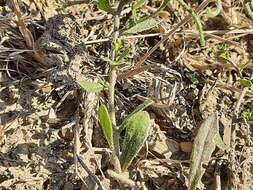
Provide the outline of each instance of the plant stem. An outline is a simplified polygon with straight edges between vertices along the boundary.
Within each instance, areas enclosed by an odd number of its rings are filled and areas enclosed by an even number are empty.
[[[117,66],[111,66],[111,68],[109,76],[109,112],[113,127],[113,142],[114,146],[113,155],[113,162],[115,169],[117,172],[121,172],[121,169],[119,159],[120,148],[119,143],[119,138],[120,134],[117,131],[117,126],[115,112],[115,86],[117,79]],[[114,61],[116,60],[116,53],[113,47],[115,45],[114,44],[119,37],[120,18],[119,15],[120,15],[118,10],[114,16],[114,33],[111,47],[112,49],[111,56],[111,60]]]

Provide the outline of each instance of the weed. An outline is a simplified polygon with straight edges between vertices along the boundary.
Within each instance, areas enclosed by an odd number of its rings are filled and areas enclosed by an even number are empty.
[[[152,100],[148,100],[136,108],[132,113],[128,115],[119,126],[116,122],[117,120],[115,114],[115,86],[117,78],[117,71],[119,70],[120,66],[124,64],[124,60],[128,57],[129,51],[128,49],[123,49],[120,37],[127,34],[136,34],[152,28],[159,24],[155,17],[162,10],[167,6],[170,0],[163,0],[159,8],[151,15],[139,19],[136,11],[149,1],[145,0],[139,0],[135,1],[125,0],[116,1],[110,0],[99,0],[91,2],[97,4],[98,8],[108,13],[113,15],[114,23],[114,32],[111,39],[111,52],[109,58],[104,58],[105,61],[109,63],[110,67],[109,78],[108,84],[93,83],[86,81],[79,81],[79,86],[85,91],[98,93],[103,90],[108,90],[108,108],[103,102],[100,106],[98,112],[100,123],[109,146],[113,153],[112,158],[114,166],[116,172],[127,170],[133,160],[140,150],[148,135],[151,124],[151,121],[148,113],[143,110],[154,102]],[[200,19],[197,14],[193,11],[191,7],[182,0],[177,0],[182,7],[192,16],[200,36],[200,42],[203,47],[205,44],[204,34]],[[120,29],[120,15],[125,6],[129,6],[132,7],[132,14],[129,18],[129,24]],[[120,148],[119,142],[119,138],[123,130],[125,130],[125,135],[123,144]],[[65,1],[64,6],[73,5],[73,1]],[[195,77],[190,77],[194,84],[198,82]],[[220,9],[220,4],[218,4],[218,12]],[[80,1],[77,2],[79,5]]]
[[[253,107],[250,107],[248,110],[243,112],[242,115],[242,116],[249,124],[253,124]]]
[[[225,44],[221,44],[223,45],[218,46],[218,53],[219,57],[225,59],[225,60],[229,60],[230,56],[230,51],[229,47]]]

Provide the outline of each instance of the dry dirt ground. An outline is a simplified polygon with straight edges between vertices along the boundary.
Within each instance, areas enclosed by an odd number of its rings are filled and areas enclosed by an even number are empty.
[[[110,152],[97,118],[97,111],[100,100],[107,101],[108,95],[106,91],[98,95],[80,91],[75,81],[86,80],[98,81],[102,78],[107,80],[109,67],[105,60],[110,52],[110,38],[113,30],[112,15],[107,14],[91,4],[82,4],[63,8],[59,0],[20,0],[19,4],[26,27],[31,32],[30,41],[22,35],[10,1],[0,0],[0,135],[0,190],[49,190],[74,190],[96,189],[98,185],[95,179],[99,179],[104,189],[127,189],[126,185],[107,173],[108,169],[112,167],[110,163]],[[201,122],[212,113],[217,112],[219,117],[219,130],[227,149],[222,152],[217,148],[206,166],[202,181],[204,185],[203,189],[219,189],[215,184],[219,183],[222,190],[231,189],[231,184],[238,190],[253,190],[253,149],[252,126],[245,115],[253,114],[248,111],[253,105],[253,87],[244,87],[240,79],[252,80],[253,61],[252,57],[253,43],[253,22],[245,12],[243,0],[223,0],[221,14],[213,18],[207,16],[206,11],[202,11],[200,15],[206,35],[206,47],[200,47],[198,35],[193,22],[189,22],[165,42],[145,61],[144,65],[160,65],[156,67],[150,67],[131,77],[124,76],[144,54],[160,40],[161,36],[130,37],[123,40],[123,46],[131,50],[124,66],[119,69],[119,74],[123,78],[116,83],[116,110],[117,122],[121,122],[126,115],[147,98],[157,101],[147,109],[154,123],[146,143],[129,169],[129,176],[137,185],[136,189],[167,189],[182,190],[187,189],[192,146]],[[141,34],[165,33],[188,15],[177,1],[173,0],[158,16],[161,24]],[[155,0],[142,7],[138,14],[142,16],[151,14],[159,7],[160,1]],[[84,164],[75,173],[74,150],[78,139],[80,144],[80,156]],[[186,0],[194,9],[202,2]],[[129,16],[129,10],[121,18],[123,27]],[[78,126],[80,130],[79,139],[74,138]],[[31,46],[37,48],[35,52],[31,50]],[[212,8],[216,4],[210,4]]]

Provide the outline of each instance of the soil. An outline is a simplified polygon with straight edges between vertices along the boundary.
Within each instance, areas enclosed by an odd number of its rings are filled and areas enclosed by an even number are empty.
[[[67,1],[26,0],[18,1],[25,25],[31,36],[27,37],[17,21],[17,16],[10,1],[0,0],[0,138],[0,189],[7,190],[50,190],[73,190],[104,189],[131,189],[119,179],[109,173],[113,168],[110,150],[98,120],[98,108],[101,102],[108,104],[108,91],[105,90],[98,94],[81,90],[77,82],[87,80],[95,82],[108,81],[110,66],[106,60],[111,54],[111,38],[113,34],[113,16],[101,10],[95,5],[86,3],[65,7]],[[218,189],[217,182],[221,190],[225,189],[249,190],[253,188],[253,149],[252,122],[245,114],[253,114],[249,109],[253,107],[253,61],[252,57],[253,43],[253,22],[246,13],[243,1],[227,0],[222,2],[223,9],[219,15],[212,18],[207,16],[206,9],[199,14],[205,33],[206,45],[201,47],[194,22],[190,21],[182,27],[145,60],[143,72],[139,72],[132,76],[119,78],[134,68],[139,59],[161,39],[161,35],[147,36],[147,34],[165,33],[185,18],[188,14],[176,0],[172,0],[158,15],[159,25],[142,32],[143,37],[131,36],[121,41],[123,49],[129,49],[129,53],[123,66],[119,66],[118,73],[119,79],[115,89],[115,99],[117,123],[121,123],[125,117],[146,99],[151,99],[156,102],[146,109],[152,119],[152,125],[146,142],[126,173],[121,175],[135,183],[135,189],[161,189],[184,190],[188,188],[191,157],[195,140],[202,122],[212,114],[217,113],[219,120],[219,132],[225,145],[224,152],[216,148],[207,163],[203,166],[205,170],[201,180],[204,185],[198,189]],[[138,10],[138,18],[154,13],[161,1],[154,0],[149,2]],[[131,15],[131,10],[127,7],[121,18],[120,30],[129,24],[128,19]],[[202,2],[198,1],[185,1],[195,9]],[[251,84],[245,86],[242,79]],[[215,8],[215,3],[210,3],[210,7]],[[123,142],[124,132],[119,140]],[[81,157],[76,160],[77,151]]]

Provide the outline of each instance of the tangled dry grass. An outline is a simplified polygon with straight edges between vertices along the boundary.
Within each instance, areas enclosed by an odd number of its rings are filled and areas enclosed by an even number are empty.
[[[247,122],[243,114],[253,106],[253,86],[242,86],[241,79],[252,80],[253,21],[246,15],[243,1],[227,0],[222,1],[223,10],[219,16],[213,18],[207,17],[204,10],[199,12],[204,29],[206,44],[203,48],[199,44],[199,36],[191,20],[179,28],[166,40],[159,44],[153,53],[144,59],[144,55],[181,22],[189,14],[174,0],[158,15],[161,24],[139,35],[122,36],[123,48],[129,48],[130,52],[125,65],[119,70],[115,92],[116,115],[120,123],[132,110],[147,99],[152,99],[156,102],[147,109],[154,122],[145,147],[141,151],[129,169],[128,177],[121,176],[110,173],[111,169],[110,157],[111,151],[108,147],[97,118],[97,109],[100,100],[107,102],[108,94],[105,90],[99,97],[93,93],[81,92],[75,82],[86,79],[94,81],[108,78],[109,67],[104,58],[109,57],[111,36],[113,32],[112,15],[107,14],[91,4],[80,4],[63,8],[61,2],[56,0],[48,1],[42,0],[0,1],[0,115],[0,189],[62,189],[66,190],[81,189],[126,189],[134,183],[137,189],[187,189],[189,183],[188,179],[190,154],[200,123],[212,113],[217,112],[219,117],[219,130],[226,147],[225,152],[215,150],[205,168],[205,172],[202,178],[203,185],[202,189],[236,189],[247,190],[253,188],[253,162],[252,158],[253,152],[252,123]],[[160,1],[150,1],[140,11],[139,15],[150,15],[159,7]],[[131,10],[126,7],[121,16],[121,20],[127,20]],[[196,9],[200,3],[188,0],[189,4]],[[79,152],[78,160],[74,160],[75,152]],[[77,163],[81,164],[76,169]]]

